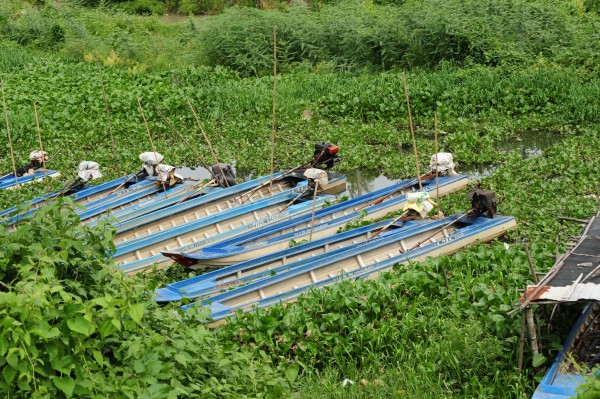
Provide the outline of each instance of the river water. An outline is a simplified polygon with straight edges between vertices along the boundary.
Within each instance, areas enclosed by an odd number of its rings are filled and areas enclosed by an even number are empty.
[[[561,141],[565,137],[552,131],[524,131],[518,133],[517,137],[500,142],[497,147],[499,152],[508,153],[516,150],[520,151],[522,158],[527,158],[541,156],[546,148]],[[388,176],[376,170],[366,170],[346,171],[347,181],[347,190],[345,194],[352,198],[392,185],[406,178],[402,176]],[[478,180],[494,173],[498,166],[494,164],[482,164],[462,165],[458,161],[457,172],[467,175],[472,180]],[[183,177],[202,180],[211,178],[210,174],[204,167],[184,167],[176,169]],[[238,168],[237,175],[245,181],[258,177],[250,169]]]

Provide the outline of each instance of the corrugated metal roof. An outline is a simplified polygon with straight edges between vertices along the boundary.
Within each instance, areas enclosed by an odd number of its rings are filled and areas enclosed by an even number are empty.
[[[560,258],[538,285],[528,287],[526,292],[521,301],[529,300],[533,302],[540,301],[573,302],[584,300],[600,300],[600,213],[591,218],[576,246],[570,251]]]

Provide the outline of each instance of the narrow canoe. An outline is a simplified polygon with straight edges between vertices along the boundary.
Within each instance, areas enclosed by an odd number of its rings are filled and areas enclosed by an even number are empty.
[[[191,278],[170,284],[155,291],[155,298],[157,302],[165,302],[178,301],[184,298],[188,299],[213,295],[223,289],[242,284],[249,279],[265,273],[269,274],[283,266],[292,264],[296,265],[301,261],[312,261],[328,256],[338,250],[353,247],[367,241],[384,227],[390,224],[390,219],[335,234],[331,236],[278,251],[261,257],[208,272]],[[405,223],[397,221],[374,239],[380,239],[384,237],[415,226],[433,222],[431,221],[410,221]]]
[[[76,193],[69,197],[77,204],[83,205],[83,208],[74,210],[83,220],[111,209],[111,207],[145,198],[159,191],[154,178],[147,178],[126,188],[121,188],[115,191],[113,190],[120,187],[113,181],[86,189],[85,188],[83,193]],[[7,225],[11,226],[19,222],[25,217],[30,215],[40,207],[46,204],[54,198],[46,198],[40,197],[41,201],[34,200],[28,211],[13,216],[4,221]],[[125,181],[125,178],[120,178],[115,181]]]
[[[136,181],[132,182],[128,180],[133,175],[129,175],[93,186],[85,187],[74,193],[67,196],[75,203],[85,205],[97,201],[107,196],[113,192],[129,192],[141,189],[147,185],[153,183],[145,180]],[[21,205],[11,207],[0,212],[0,217],[10,216],[16,214],[20,208],[28,210],[28,214],[42,206],[47,204],[57,198],[62,196],[62,191],[58,190],[46,194],[26,202]],[[124,184],[129,181],[132,184],[126,187]]]
[[[600,366],[600,302],[594,301],[588,304],[573,327],[562,349],[559,353],[555,361],[542,380],[533,395],[531,399],[565,399],[575,397],[577,393],[576,388],[583,383],[586,377],[592,376],[591,369]]]
[[[144,203],[134,206],[132,210],[126,214],[116,213],[112,215],[118,222],[114,224],[117,229],[117,235],[115,239],[115,243],[126,241],[146,239],[150,235],[215,214],[222,211],[246,204],[256,200],[292,190],[299,193],[307,188],[307,179],[293,176],[280,177],[276,175],[274,181],[269,186],[270,177],[266,176],[223,189],[214,190],[201,197],[186,200],[180,203],[175,202],[170,206],[154,212],[147,212],[154,210],[152,204]],[[331,180],[331,184],[345,184],[346,176],[337,174]]]
[[[197,182],[193,184],[187,183],[181,183],[169,188],[164,188],[156,183],[129,195],[122,195],[113,197],[116,193],[100,200],[100,202],[94,202],[87,205],[84,209],[77,211],[78,215],[83,223],[88,223],[96,220],[101,217],[111,216],[113,212],[126,211],[130,208],[135,206],[144,204],[141,209],[146,209],[151,212],[150,204],[158,204],[161,206],[169,206],[164,203],[172,197],[200,196],[215,189],[221,188],[206,186],[205,184]],[[153,180],[155,178],[148,178]]]
[[[51,179],[55,179],[61,176],[60,172],[53,170],[46,170],[46,171],[38,169],[34,171],[32,175],[21,176],[16,179],[12,174],[7,175],[0,178],[0,189],[5,189],[9,190],[14,189],[25,184],[42,181],[47,177]]]
[[[213,320],[218,321],[239,309],[247,312],[255,307],[266,307],[278,303],[292,300],[302,293],[314,288],[322,288],[344,278],[375,278],[382,272],[389,270],[395,265],[424,260],[428,257],[434,257],[455,252],[470,244],[492,240],[516,225],[515,218],[497,215],[493,218],[475,217],[462,219],[454,224],[448,223],[459,218],[460,214],[445,219],[446,224],[440,227],[438,223],[432,223],[365,243],[310,262],[300,262],[298,268],[288,265],[288,269],[269,277],[260,279],[211,297],[210,300],[204,300],[200,303],[211,310]]]
[[[120,242],[117,246],[114,258],[122,271],[129,273],[136,273],[156,264],[159,269],[174,263],[172,259],[163,256],[160,252],[178,249],[183,250],[191,250],[254,230],[259,230],[265,226],[303,214],[310,212],[314,201],[300,199],[299,202],[284,209],[289,203],[297,197],[297,192],[292,189],[274,196],[222,211],[210,216],[200,218],[194,221],[170,228],[160,232],[132,240]],[[315,202],[315,207],[320,207],[327,201],[333,201],[335,197],[328,195],[318,195]]]
[[[221,267],[249,260],[273,252],[287,248],[292,240],[297,242],[308,239],[312,236],[313,240],[331,235],[348,223],[358,219],[373,220],[384,217],[388,213],[401,210],[406,202],[406,194],[420,188],[415,178],[353,199],[315,212],[314,225],[310,214],[284,223],[279,223],[261,231],[249,233],[223,242],[205,247],[201,250],[192,252],[178,251],[163,252],[163,254],[177,261],[182,261],[188,264],[195,263],[205,267]],[[422,182],[422,190],[429,192],[432,197],[439,191],[440,196],[462,189],[468,184],[468,179],[465,175],[454,177],[439,177],[439,190],[435,183],[435,179],[429,179]]]

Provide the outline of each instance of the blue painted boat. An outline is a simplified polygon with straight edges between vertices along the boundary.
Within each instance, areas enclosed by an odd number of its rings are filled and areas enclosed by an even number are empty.
[[[203,218],[136,239],[121,242],[116,245],[116,251],[114,257],[121,270],[127,273],[134,273],[142,271],[155,264],[159,269],[174,263],[171,259],[163,256],[160,252],[177,249],[188,250],[197,248],[251,231],[259,229],[282,220],[287,220],[295,216],[310,212],[313,204],[312,200],[297,199],[297,190],[289,190],[284,193],[219,212]],[[327,201],[335,200],[333,196],[327,195],[318,195],[315,202],[315,206],[320,207]],[[288,206],[292,200],[298,201],[295,205]]]
[[[31,175],[19,176],[16,180],[13,174],[9,174],[4,176],[0,178],[0,189],[15,189],[17,186],[17,181],[19,186],[35,182],[43,181],[47,177],[51,179],[55,179],[61,176],[60,172],[53,170],[46,170],[46,172],[42,169],[38,169]]]
[[[110,216],[114,213],[124,211],[125,215],[130,208],[135,206],[144,204],[140,209],[146,209],[150,213],[153,209],[152,204],[159,207],[166,206],[170,203],[169,198],[174,197],[182,199],[188,196],[199,196],[218,188],[199,183],[190,184],[186,183],[178,184],[172,187],[164,188],[160,185],[156,184],[155,178],[151,177],[146,179],[154,183],[146,186],[139,190],[132,192],[118,192],[110,195],[95,202],[90,203],[84,209],[76,211],[82,222],[87,223],[95,220],[102,216],[106,216],[110,211]]]
[[[129,192],[140,189],[153,183],[148,181],[142,180],[139,182],[131,181],[133,175],[128,175],[123,177],[93,186],[85,187],[68,196],[74,203],[84,205],[98,200],[110,194],[114,190],[118,190],[115,192]],[[32,200],[26,202],[21,205],[11,207],[0,212],[0,217],[6,217],[18,213],[20,209],[28,210],[30,215],[34,210],[63,195],[65,191],[61,189],[43,195]],[[123,185],[127,182],[132,184],[127,188]],[[118,188],[124,186],[120,189]]]
[[[225,241],[205,247],[201,250],[192,252],[178,251],[163,252],[163,254],[177,261],[182,259],[187,263],[195,263],[208,267],[221,267],[241,262],[287,248],[292,240],[297,241],[305,240],[310,238],[317,239],[331,235],[350,222],[358,220],[373,220],[384,217],[388,213],[400,210],[406,203],[406,194],[420,188],[417,179],[412,179],[315,212],[313,225],[311,215],[307,215]],[[464,188],[468,183],[468,177],[459,175],[454,177],[439,177],[439,191],[434,178],[422,181],[422,190],[428,192],[434,197],[438,191],[441,196]]]
[[[276,177],[272,184],[263,184],[270,181],[270,177],[267,176],[233,186],[226,189],[215,190],[201,197],[188,200],[161,210],[115,224],[117,235],[114,241],[118,243],[125,241],[131,242],[147,238],[151,234],[157,233],[183,224],[188,223],[213,215],[222,211],[240,206],[259,199],[285,192],[295,192],[299,195],[309,189],[306,179],[293,176]],[[331,176],[331,183],[345,185],[346,176],[336,174]],[[132,212],[137,214],[137,209]]]
[[[600,302],[594,301],[588,304],[573,327],[555,361],[542,380],[533,395],[531,399],[565,399],[575,397],[577,387],[583,383],[586,377],[592,376],[591,369],[600,366]]]
[[[101,217],[101,219],[110,218],[114,221],[113,225],[117,228],[118,237],[114,242],[119,242],[140,237],[158,231],[164,230],[165,225],[157,225],[154,229],[146,224],[167,218],[171,221],[169,227],[174,227],[173,220],[181,216],[179,212],[189,211],[185,219],[192,220],[198,211],[208,210],[207,205],[220,200],[224,202],[215,203],[217,209],[208,211],[204,216],[208,216],[220,210],[219,208],[230,208],[238,204],[269,196],[268,187],[262,190],[257,190],[247,198],[241,200],[241,196],[260,185],[269,181],[270,176],[265,176],[225,188],[209,186],[200,183],[203,195],[198,197],[197,188],[187,191],[182,191],[176,194],[170,194],[167,198],[161,197],[138,203],[121,210],[114,212],[110,215]],[[272,188],[273,193],[277,193],[291,187],[287,179],[279,180],[281,173],[277,173],[273,176],[276,180]],[[121,234],[141,226],[145,226],[141,231],[127,237]],[[91,221],[88,225],[95,225],[96,221]]]
[[[82,205],[86,208],[74,210],[81,216],[88,208],[93,209],[97,212],[110,208],[112,204],[118,204],[127,201],[132,201],[145,195],[149,195],[160,190],[157,186],[154,178],[148,178],[132,184],[131,186],[121,188],[114,192],[113,191],[129,177],[126,176],[106,183],[84,189],[68,197],[77,204]],[[6,225],[11,226],[19,222],[56,197],[61,192],[55,192],[37,198],[21,206],[29,209],[10,217],[4,222]],[[13,207],[3,212],[9,214],[19,209],[19,207]]]
[[[272,253],[261,257],[208,272],[194,277],[170,284],[155,291],[155,300],[160,303],[164,302],[179,301],[184,298],[192,299],[193,298],[211,296],[224,289],[228,289],[259,277],[271,275],[282,267],[290,266],[295,267],[302,262],[314,261],[329,256],[335,252],[364,244],[385,227],[388,227],[374,239],[379,239],[400,232],[404,232],[415,226],[434,222],[429,220],[403,222],[399,221],[390,225],[390,220],[384,220],[369,225],[353,229]]]
[[[258,307],[265,307],[297,298],[300,294],[312,289],[319,289],[342,279],[351,278],[374,278],[398,264],[424,260],[428,257],[434,257],[455,252],[470,244],[488,241],[503,234],[506,230],[516,225],[515,218],[497,215],[492,218],[478,217],[463,218],[463,215],[455,215],[439,221],[418,225],[411,229],[382,237],[348,248],[337,250],[327,256],[309,261],[300,261],[296,266],[292,264],[288,265],[278,273],[275,269],[273,275],[266,278],[263,274],[253,282],[251,278],[243,285],[220,293],[198,303],[198,305],[210,308],[213,321],[219,321],[239,309],[246,312]],[[194,304],[182,307],[186,309]]]

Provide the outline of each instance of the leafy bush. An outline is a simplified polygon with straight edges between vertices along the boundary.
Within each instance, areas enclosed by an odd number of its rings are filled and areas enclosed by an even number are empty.
[[[117,397],[174,397],[178,395],[212,397],[264,397],[282,395],[288,384],[268,363],[255,361],[247,352],[224,347],[214,334],[202,324],[203,315],[188,316],[169,308],[159,308],[145,292],[144,286],[121,274],[110,261],[109,252],[114,247],[112,243],[113,228],[103,223],[93,229],[81,225],[73,210],[63,209],[58,205],[41,209],[28,223],[11,233],[0,227],[0,273],[2,280],[0,291],[0,367],[2,371],[0,390],[5,397],[79,397],[94,398]]]
[[[592,399],[600,397],[600,378],[598,375],[598,369],[596,369],[594,374],[593,370],[594,377],[589,377],[585,383],[578,387],[577,399]]]

